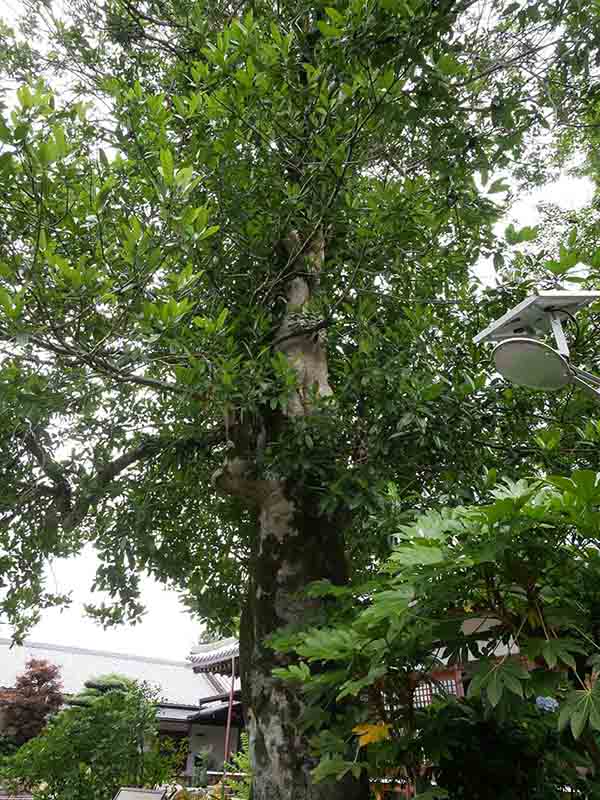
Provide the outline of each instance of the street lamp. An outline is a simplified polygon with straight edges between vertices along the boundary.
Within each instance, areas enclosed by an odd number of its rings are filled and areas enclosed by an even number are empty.
[[[510,382],[531,388],[555,392],[567,385],[578,385],[600,403],[600,377],[573,366],[570,360],[570,352],[562,324],[563,319],[573,318],[577,311],[600,298],[600,292],[588,291],[573,292],[561,291],[545,291],[529,297],[503,315],[474,337],[473,342],[477,344],[488,341],[497,343],[491,355],[497,371]],[[554,348],[540,338],[550,333],[554,336]]]

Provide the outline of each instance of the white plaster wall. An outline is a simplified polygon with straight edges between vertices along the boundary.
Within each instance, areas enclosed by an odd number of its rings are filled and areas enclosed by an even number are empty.
[[[137,680],[160,686],[161,697],[167,702],[196,705],[201,698],[215,695],[215,688],[203,674],[194,674],[190,663],[76,648],[26,641],[24,645],[11,647],[10,639],[0,639],[0,686],[12,687],[16,676],[24,671],[26,662],[31,658],[44,659],[61,667],[63,685],[65,693],[74,693],[81,690],[86,680],[107,673],[118,673]]]
[[[210,750],[214,759],[209,768],[213,770],[221,770],[224,760],[225,736],[226,729],[223,727],[211,726],[193,723],[191,727],[189,743],[190,751],[188,757],[186,768],[186,774],[192,776],[193,772],[194,756],[202,751],[206,749]],[[231,733],[231,752],[235,753],[239,746],[239,728],[233,727]]]

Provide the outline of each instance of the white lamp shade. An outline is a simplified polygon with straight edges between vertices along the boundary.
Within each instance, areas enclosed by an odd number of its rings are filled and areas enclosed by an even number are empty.
[[[567,359],[551,347],[543,342],[532,338],[520,337],[503,340],[494,350],[492,356],[497,371],[510,382],[530,388],[551,391],[559,390],[572,382],[573,376]]]

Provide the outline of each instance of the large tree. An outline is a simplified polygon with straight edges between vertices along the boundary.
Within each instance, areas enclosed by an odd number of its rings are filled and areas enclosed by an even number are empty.
[[[598,8],[572,0],[527,2],[452,0],[342,0],[329,6],[295,0],[270,3],[171,0],[77,0],[62,20],[43,2],[30,2],[24,39],[3,31],[2,65],[9,76],[27,81],[1,126],[0,292],[2,477],[0,547],[3,612],[20,635],[42,605],[65,601],[44,587],[44,564],[93,542],[101,560],[95,586],[111,591],[115,604],[89,610],[108,622],[139,615],[138,574],[143,568],[183,589],[200,614],[222,630],[241,612],[243,678],[249,714],[256,800],[363,798],[368,788],[354,778],[314,786],[310,749],[297,724],[303,696],[272,676],[281,661],[263,642],[275,629],[319,614],[321,600],[301,595],[306,583],[323,577],[337,584],[373,569],[387,550],[387,505],[408,507],[476,497],[486,470],[502,464],[525,470],[538,453],[525,441],[529,428],[562,413],[567,433],[551,457],[573,448],[577,414],[521,392],[506,393],[489,379],[487,363],[470,342],[471,334],[529,288],[509,281],[502,292],[479,292],[468,272],[477,259],[495,250],[492,228],[507,196],[502,177],[514,170],[525,184],[543,176],[537,141],[553,126],[575,121],[594,69]]]

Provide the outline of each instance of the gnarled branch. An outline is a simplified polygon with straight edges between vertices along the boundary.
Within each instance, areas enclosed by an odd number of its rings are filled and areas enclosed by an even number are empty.
[[[172,448],[191,447],[208,450],[225,442],[225,429],[217,428],[202,434],[196,434],[179,438],[160,436],[146,438],[139,444],[112,460],[100,466],[79,493],[75,496],[64,469],[41,442],[44,432],[29,430],[20,437],[46,476],[52,482],[52,489],[45,487],[45,493],[55,498],[46,514],[46,525],[54,530],[60,526],[66,532],[72,531],[82,523],[88,513],[105,495],[114,479],[130,466]]]

